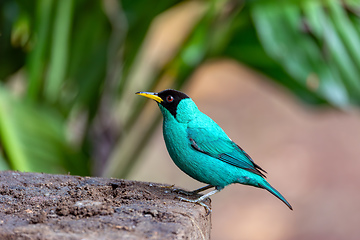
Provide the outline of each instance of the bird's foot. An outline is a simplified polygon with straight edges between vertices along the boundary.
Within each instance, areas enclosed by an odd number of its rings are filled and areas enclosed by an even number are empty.
[[[201,201],[204,199],[199,199],[201,198],[193,200],[185,198],[178,196],[176,197],[179,199],[181,200],[179,201],[184,201],[198,204],[204,207],[205,208],[207,213],[206,214],[207,217],[212,211],[210,207]]]
[[[202,202],[204,200],[208,198],[212,195],[220,191],[221,189],[216,188],[216,189],[196,199],[192,200],[177,196],[177,198],[183,201],[191,202],[192,203],[196,203],[204,207],[207,211],[206,217],[207,216],[211,213],[211,208],[209,206]],[[212,187],[212,185],[209,185],[194,191],[196,193],[200,192],[199,191],[199,190],[203,191],[201,190],[207,189]]]

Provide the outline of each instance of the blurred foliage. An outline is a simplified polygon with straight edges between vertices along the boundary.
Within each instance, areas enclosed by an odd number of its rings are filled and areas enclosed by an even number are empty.
[[[33,171],[126,177],[136,162],[161,118],[158,112],[149,112],[145,100],[134,95],[135,91],[152,90],[162,87],[180,88],[197,68],[209,59],[229,57],[267,75],[287,88],[305,102],[312,104],[328,104],[341,108],[360,103],[360,23],[360,5],[359,1],[313,0],[255,0],[249,1],[233,0],[191,1],[169,0],[150,1],[112,0],[95,1],[49,0],[1,0],[0,5],[0,170],[11,168],[23,171]],[[182,12],[186,30],[182,29],[178,41],[164,57],[144,59],[157,25]]]

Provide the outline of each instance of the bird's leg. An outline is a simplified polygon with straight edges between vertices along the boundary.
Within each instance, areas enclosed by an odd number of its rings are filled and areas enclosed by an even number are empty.
[[[189,196],[193,195],[206,190],[215,186],[210,185],[207,185],[205,186],[200,188],[192,191],[185,191],[181,189],[178,189],[176,188],[172,190],[175,191],[175,192]]]
[[[221,190],[216,189],[196,199],[192,200],[193,199],[188,199],[181,197],[178,196],[177,198],[179,198],[181,200],[189,202],[196,203],[200,202],[208,198],[212,195],[220,191]]]
[[[211,185],[207,185],[205,186],[200,188],[192,191],[191,193],[193,194],[197,194],[198,193],[206,190],[215,186]]]
[[[204,200],[208,198],[212,195],[220,191],[219,189],[216,189],[198,198],[193,200],[177,196],[181,201],[191,202],[192,203],[196,203],[204,207],[207,211],[207,215],[211,213],[211,210],[209,206],[202,202]],[[208,189],[210,185],[203,187],[204,188]]]

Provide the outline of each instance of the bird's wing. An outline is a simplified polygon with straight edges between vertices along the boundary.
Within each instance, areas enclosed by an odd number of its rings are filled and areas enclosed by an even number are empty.
[[[194,149],[200,152],[220,160],[224,162],[251,172],[261,176],[265,177],[261,171],[266,172],[256,164],[254,162],[248,154],[240,147],[229,138],[226,134],[216,123],[211,120],[201,127],[191,127],[191,126],[187,128],[188,137],[191,145]]]

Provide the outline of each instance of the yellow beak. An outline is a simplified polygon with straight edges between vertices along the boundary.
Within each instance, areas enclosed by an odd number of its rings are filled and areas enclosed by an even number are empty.
[[[155,100],[156,102],[161,103],[163,100],[156,94],[158,93],[146,92],[138,92],[135,94],[139,95]]]

